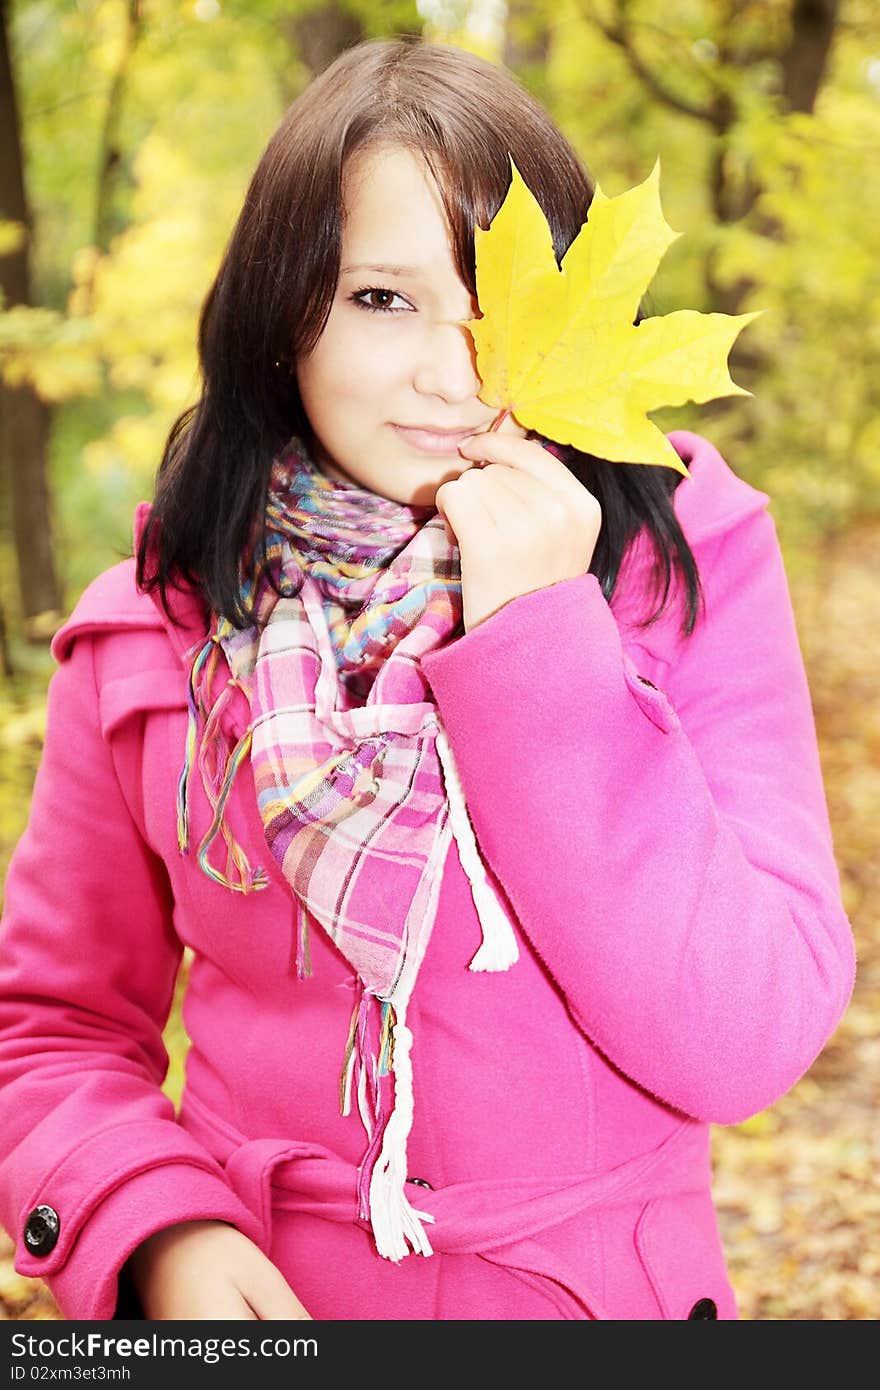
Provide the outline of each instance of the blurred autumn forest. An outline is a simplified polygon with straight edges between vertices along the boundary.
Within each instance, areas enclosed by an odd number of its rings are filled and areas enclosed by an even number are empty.
[[[880,1302],[880,1129],[876,1122],[880,1052],[880,935],[876,830],[880,798],[880,276],[880,5],[867,0],[509,0],[0,0],[0,875],[24,826],[43,735],[50,637],[92,576],[129,552],[133,507],[149,495],[169,425],[197,395],[197,317],[256,161],[286,107],[340,50],[364,37],[421,31],[506,64],[551,111],[607,195],[643,181],[660,155],[663,212],[681,236],[666,255],[649,293],[649,312],[764,310],[731,352],[731,374],[754,395],[655,414],[662,428],[688,427],[709,436],[744,478],[769,493],[787,567],[813,698],[844,899],[857,938],[860,968],[853,1004],[833,1040],[799,1086],[769,1111],[715,1134],[716,1194],[735,1287],[745,1319],[874,1319]],[[0,1232],[0,1319],[60,1318],[46,1286],[14,1274],[11,1235]],[[172,1059],[166,1089],[177,1100],[186,1045],[178,1011],[185,966],[166,1035]]]

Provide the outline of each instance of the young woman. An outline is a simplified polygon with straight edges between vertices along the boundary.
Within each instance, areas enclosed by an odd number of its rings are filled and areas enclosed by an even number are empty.
[[[57,637],[45,748],[27,827],[8,874],[0,982],[0,1219],[17,1240],[16,1269],[46,1281],[66,1318],[107,1319],[139,1307],[148,1319],[732,1319],[737,1316],[711,1197],[710,1125],[736,1123],[772,1104],[806,1072],[837,1026],[853,988],[853,939],[840,899],[808,690],[768,496],[741,481],[706,439],[685,431],[669,436],[688,471],[608,462],[529,434],[511,415],[493,431],[464,320],[476,314],[473,227],[488,226],[508,191],[511,156],[547,215],[559,259],[586,220],[593,186],[548,115],[504,72],[453,48],[408,41],[368,42],[347,52],[291,106],[261,159],[200,321],[201,397],[170,432],[153,503],[137,510],[133,557],[96,578]],[[179,1114],[161,1089],[168,1064],[162,1036],[184,947],[191,953],[184,1018],[191,1045]]]

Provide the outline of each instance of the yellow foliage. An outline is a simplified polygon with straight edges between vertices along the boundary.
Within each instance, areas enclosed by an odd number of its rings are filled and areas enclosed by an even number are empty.
[[[8,255],[20,249],[26,237],[26,229],[24,223],[7,220],[0,220],[0,257]]]
[[[486,27],[480,27],[476,22],[472,21],[456,28],[445,30],[432,30],[430,26],[426,26],[426,36],[434,41],[464,50],[493,63],[500,63],[502,56],[503,34]]]
[[[95,394],[101,386],[102,372],[94,350],[95,326],[84,319],[65,319],[54,310],[20,305],[0,312],[0,376],[7,386],[14,388],[30,385],[46,402],[59,402],[75,396]]]
[[[145,495],[150,489],[157,462],[161,455],[168,429],[168,419],[165,412],[156,411],[141,415],[120,416],[105,435],[84,445],[81,459],[87,471],[94,477],[105,478],[117,474],[124,476],[132,475],[143,479]]]
[[[476,346],[483,402],[513,414],[522,426],[609,460],[671,466],[688,476],[675,449],[646,413],[663,407],[751,393],[732,382],[725,361],[735,338],[758,314],[731,315],[684,310],[632,324],[642,296],[668,246],[678,237],[663,218],[659,198],[659,159],[643,184],[608,199],[597,185],[586,222],[557,267],[550,230],[542,211],[512,161],[512,185],[489,230],[475,229],[477,292],[482,318],[466,321]]]
[[[86,257],[83,275],[94,269],[93,310],[112,385],[121,390],[138,390],[157,408],[176,415],[192,401],[197,385],[196,325],[201,305],[222,250],[221,241],[227,220],[211,201],[208,184],[195,179],[185,156],[161,135],[150,133],[143,142],[136,157],[136,220],[113,241],[111,251],[92,267]]]

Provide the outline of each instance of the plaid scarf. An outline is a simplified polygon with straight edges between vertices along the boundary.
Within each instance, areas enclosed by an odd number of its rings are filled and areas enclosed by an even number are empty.
[[[256,620],[243,632],[214,614],[207,642],[191,654],[187,748],[177,799],[180,849],[189,847],[187,793],[191,768],[197,763],[215,816],[197,852],[203,870],[229,889],[248,892],[267,885],[265,871],[251,867],[222,815],[235,774],[249,753],[266,840],[300,906],[296,974],[309,975],[307,920],[316,920],[353,967],[360,984],[342,1067],[340,1104],[348,1115],[354,1093],[369,1142],[359,1170],[359,1214],[371,1223],[379,1253],[397,1261],[412,1250],[432,1254],[423,1223],[433,1218],[412,1208],[406,1196],[406,1141],[412,1124],[413,1088],[406,1011],[435,918],[445,859],[453,837],[472,890],[484,938],[468,967],[474,970],[506,970],[519,956],[511,923],[482,865],[449,745],[419,659],[455,635],[462,613],[460,561],[435,508],[402,504],[324,474],[297,438],[274,460],[267,513],[267,545],[242,593]],[[236,685],[247,694],[252,716],[246,733],[230,751],[220,735],[219,715]],[[207,857],[219,834],[227,844],[224,870]]]

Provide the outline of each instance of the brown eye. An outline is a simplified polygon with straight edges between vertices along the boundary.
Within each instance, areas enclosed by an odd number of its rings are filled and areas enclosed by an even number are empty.
[[[374,313],[397,313],[403,310],[411,310],[412,306],[405,301],[402,296],[395,292],[381,287],[367,287],[351,295],[352,301],[360,307]]]

